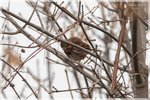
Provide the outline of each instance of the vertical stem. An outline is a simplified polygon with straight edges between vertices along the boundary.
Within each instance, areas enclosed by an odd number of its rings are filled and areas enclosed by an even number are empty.
[[[122,42],[123,42],[125,35],[126,31],[125,33],[127,19],[127,15],[126,15],[124,16],[123,17],[123,21],[121,25],[122,27],[119,35],[118,44],[117,50],[115,58],[114,65],[113,77],[112,81],[111,92],[113,92],[117,85],[117,77],[118,65],[120,54]]]
[[[132,47],[133,57],[133,61],[132,66],[134,74],[133,75],[133,90],[135,91],[134,94],[136,98],[143,98],[148,97],[148,77],[146,70],[143,74],[142,71],[144,71],[146,66],[145,63],[146,52],[145,51],[140,53],[137,52],[143,51],[146,47],[146,35],[145,30],[146,28],[144,24],[139,20],[137,16],[141,16],[139,17],[143,19],[146,17],[144,13],[144,8],[146,8],[146,5],[145,7],[144,3],[135,2],[133,7],[132,7],[135,13],[136,11],[136,14],[133,13],[132,20],[133,23],[131,23],[132,35]],[[145,77],[142,76],[144,75]]]

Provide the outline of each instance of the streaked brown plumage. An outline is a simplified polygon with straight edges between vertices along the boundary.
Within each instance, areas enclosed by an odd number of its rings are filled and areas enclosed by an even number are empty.
[[[67,56],[72,59],[76,61],[79,61],[85,58],[87,54],[88,53],[86,53],[83,51],[69,44],[68,44],[61,42],[61,46]],[[87,43],[83,42],[80,38],[76,37],[72,37],[66,40],[68,40],[68,41],[78,45],[84,48],[89,50],[90,48],[90,47]]]

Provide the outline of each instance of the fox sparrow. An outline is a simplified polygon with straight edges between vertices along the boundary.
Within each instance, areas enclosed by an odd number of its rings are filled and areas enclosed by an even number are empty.
[[[61,42],[61,46],[67,56],[72,59],[76,61],[79,61],[85,58],[87,54],[88,53],[86,53],[82,50],[78,49],[78,48],[66,43]],[[68,40],[68,41],[80,46],[84,48],[89,50],[90,48],[90,47],[87,43],[83,42],[80,38],[76,37],[72,37],[66,40]]]

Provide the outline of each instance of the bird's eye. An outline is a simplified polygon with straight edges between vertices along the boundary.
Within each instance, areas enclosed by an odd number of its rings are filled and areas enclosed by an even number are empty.
[[[66,47],[67,49],[71,48],[71,45],[68,44]]]

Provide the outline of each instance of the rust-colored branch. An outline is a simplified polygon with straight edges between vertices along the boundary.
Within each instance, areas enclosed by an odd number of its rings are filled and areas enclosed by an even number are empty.
[[[123,18],[122,27],[120,33],[118,42],[118,46],[115,58],[114,62],[114,66],[113,77],[111,85],[111,92],[112,94],[114,90],[117,86],[117,75],[118,67],[120,52],[122,43],[124,39],[125,34],[126,32],[125,33],[127,19],[127,16],[124,16]]]

